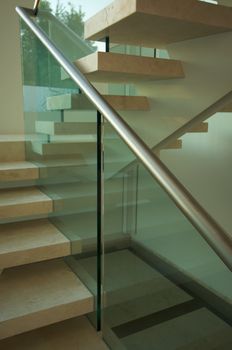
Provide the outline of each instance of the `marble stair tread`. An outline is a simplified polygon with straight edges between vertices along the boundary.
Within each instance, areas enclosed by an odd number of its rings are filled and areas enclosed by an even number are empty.
[[[181,139],[176,139],[178,140],[173,141],[161,148],[161,151],[166,150],[177,150],[182,148],[182,145],[183,143]]]
[[[54,199],[71,198],[75,197],[82,198],[86,196],[96,196],[97,187],[96,186],[97,184],[96,179],[92,181],[88,181],[87,183],[77,183],[75,184],[69,183],[50,185],[41,187],[44,192],[49,194],[49,198],[50,196]],[[122,193],[123,189],[122,184],[122,179],[120,178],[114,178],[108,180],[105,187],[105,193]]]
[[[232,10],[230,7],[222,6],[194,0],[135,0],[131,1],[123,0],[116,0],[86,21],[85,26],[85,38],[89,40],[104,40],[107,35],[112,43],[120,43],[153,48],[158,47],[163,47],[168,44],[182,41],[216,34],[232,30]]]
[[[56,178],[67,179],[67,182],[70,182],[70,178],[73,178],[77,183],[81,178],[85,183],[87,179],[92,181],[96,178],[97,174],[96,170],[96,166],[97,162],[96,159],[83,159],[79,158],[55,159],[40,161],[35,163],[39,169],[40,173],[40,179],[44,180],[49,179],[54,180],[54,184]],[[117,173],[119,169],[124,167],[128,162],[122,160],[120,161],[114,161],[105,160],[105,178],[108,178],[114,175],[117,177],[121,177],[126,176],[122,173]]]
[[[96,141],[97,130],[97,126],[96,122],[90,121],[85,122],[81,121],[71,122],[63,121],[65,122],[57,121],[36,121],[36,132],[49,135],[76,135],[75,139],[77,140],[85,137],[87,141],[90,137]],[[116,133],[109,123],[108,124],[105,120],[104,124],[105,138],[112,136],[114,134],[116,139]]]
[[[65,94],[63,95],[52,96],[47,98],[47,109],[50,110],[70,110],[68,109],[75,110],[96,110],[93,104],[89,101],[85,95],[81,94]],[[145,111],[149,110],[149,105],[148,98],[144,96],[134,96],[112,95],[101,95],[114,109],[119,110],[138,110]]]
[[[42,261],[56,258],[66,256],[70,254],[70,242],[48,219],[40,219],[42,220],[37,220],[6,224],[2,224],[0,227],[0,269]]]
[[[67,140],[58,141],[50,143],[48,142],[32,142],[32,148],[33,152],[38,154],[42,156],[60,156],[64,155],[73,156],[75,155],[80,157],[82,153],[85,153],[89,151],[94,151],[96,147],[96,141],[93,137],[89,136],[88,138],[77,139],[76,135],[75,137],[75,141],[70,139],[66,141]]]
[[[1,310],[0,321],[0,339],[5,338],[68,319],[74,317],[82,315],[93,311],[93,297],[87,289],[61,258],[49,261],[43,262],[16,267],[4,270],[0,277],[0,306]]]
[[[0,165],[0,182],[13,181],[29,180],[33,180],[38,179],[39,175],[39,171],[37,166],[34,164],[30,162],[24,161],[20,161],[16,162],[1,162]]]
[[[224,112],[228,113],[232,112],[232,103],[227,104],[225,107],[224,107],[220,109],[220,112]]]
[[[84,134],[85,135],[92,134],[92,135],[96,134],[96,127],[97,127],[96,123],[92,122],[87,123],[79,122],[63,122],[43,121],[40,121],[36,122],[36,130],[38,133],[42,133],[50,135],[80,135]]]
[[[177,60],[163,59],[122,54],[107,52],[96,52],[80,59],[75,62],[76,66],[87,76],[89,80],[97,82],[127,82],[160,80],[167,79],[184,78],[184,71],[181,62]]]
[[[188,133],[204,133],[208,132],[208,128],[209,126],[207,122],[200,122],[202,123],[198,124],[190,129],[189,131],[188,129]]]
[[[88,319],[84,316],[79,316],[81,317],[74,318],[60,322],[32,331],[8,339],[0,340],[0,346],[1,350],[52,350],[50,349],[62,350],[66,349],[71,350],[110,350],[97,333]]]
[[[69,239],[71,243],[72,250],[72,254],[77,254],[80,250],[80,244],[81,246],[81,252],[91,252],[96,251],[97,238],[96,227],[97,223],[96,210],[91,211],[93,212],[80,213],[69,215],[60,216],[53,219],[54,224],[60,231],[64,232]],[[112,209],[114,210],[105,209],[104,233],[105,235],[105,247],[128,247],[130,243],[130,236],[127,234],[121,232],[121,207]]]
[[[24,161],[25,159],[25,137],[22,135],[11,135],[7,134],[5,135],[0,135],[0,162],[17,162]]]
[[[22,187],[24,188],[8,189],[0,190],[0,219],[6,219],[15,218],[33,215],[47,215],[53,211],[53,204],[51,199],[45,194],[35,187]]]
[[[96,177],[93,181],[89,181],[85,183],[66,183],[55,185],[47,185],[40,187],[46,195],[53,199],[53,210],[54,216],[60,215],[66,213],[75,213],[96,210],[96,196],[97,192],[96,181]],[[112,180],[110,178],[108,185],[105,189],[105,199],[109,206],[121,204],[122,198],[122,178],[117,178]]]

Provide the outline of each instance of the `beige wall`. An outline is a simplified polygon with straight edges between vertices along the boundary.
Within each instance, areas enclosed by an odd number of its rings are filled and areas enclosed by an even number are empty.
[[[199,113],[230,91],[232,87],[232,67],[231,63],[232,53],[232,33],[229,32],[193,40],[190,40],[167,46],[167,49],[171,58],[180,60],[183,64],[184,70],[186,75],[184,79],[174,79],[162,81],[157,81],[141,83],[137,85],[137,91],[139,95],[148,96],[151,104],[151,112],[125,112],[121,113],[126,120],[145,141],[149,146],[153,146],[193,118]]]
[[[231,200],[232,196],[232,158],[231,151],[232,129],[232,113],[217,113],[208,120],[209,124],[209,133],[186,134],[182,139],[183,141],[183,150],[161,151],[161,158],[174,173],[189,190],[193,195],[226,230],[228,233],[232,234]]]
[[[21,66],[20,55],[19,28],[19,23],[18,16],[15,11],[16,5],[28,7],[32,7],[33,1],[31,0],[8,0],[6,1],[1,1],[0,24],[0,34],[1,56],[0,75],[1,79],[0,90],[0,104],[1,108],[0,113],[0,126],[1,124],[0,134],[21,134],[24,132],[23,119],[22,94]]]
[[[231,6],[232,6],[232,4],[231,0],[218,0],[218,4],[222,5]]]

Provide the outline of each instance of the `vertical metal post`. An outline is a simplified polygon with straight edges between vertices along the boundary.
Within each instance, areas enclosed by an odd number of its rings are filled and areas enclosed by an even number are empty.
[[[33,12],[35,16],[38,14],[38,10],[40,2],[40,0],[35,0],[33,8]]]
[[[157,56],[157,49],[154,49],[154,58],[158,57]]]
[[[101,113],[97,110],[97,298],[97,331],[101,331],[102,325],[102,262],[103,244],[102,240],[103,230],[103,209],[104,211],[103,204],[103,153],[102,130],[102,117]]]
[[[105,50],[106,52],[110,52],[110,40],[108,35],[105,39]]]
[[[61,121],[63,124],[64,120],[64,110],[62,110],[64,109],[60,110],[61,114]]]

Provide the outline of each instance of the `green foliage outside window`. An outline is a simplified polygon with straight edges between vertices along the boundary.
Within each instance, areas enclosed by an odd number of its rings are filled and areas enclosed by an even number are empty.
[[[24,85],[44,86],[57,87],[67,85],[67,88],[72,88],[75,86],[73,82],[67,79],[67,82],[61,81],[61,71],[59,66],[51,56],[48,51],[39,41],[26,25],[22,21],[21,26],[22,50],[23,58],[22,69],[23,67]],[[77,34],[82,39],[84,35],[84,18],[85,14],[80,6],[77,10],[74,5],[70,3],[66,7],[58,0],[54,11],[49,0],[42,0],[40,4],[40,11],[47,11],[54,14],[55,17]],[[44,15],[38,16],[37,21],[40,27],[50,36],[50,29],[51,31],[49,20]],[[88,50],[93,50],[94,46],[86,42],[86,47],[91,48]]]

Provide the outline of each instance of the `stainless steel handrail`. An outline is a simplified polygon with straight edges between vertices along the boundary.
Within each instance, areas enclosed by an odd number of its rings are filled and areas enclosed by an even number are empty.
[[[35,0],[33,8],[33,12],[35,16],[36,14],[37,16],[38,10],[40,3],[41,0]]]
[[[162,187],[179,208],[227,266],[232,272],[232,239],[214,219],[200,205],[187,190],[169,170],[138,136],[120,116],[102,97],[99,93],[85,77],[76,66],[67,59],[63,54],[52,42],[46,34],[30,16],[31,10],[19,7],[15,8],[19,15],[58,62],[78,86],[86,95],[96,108],[113,127],[128,146],[139,159],[154,178]]]

